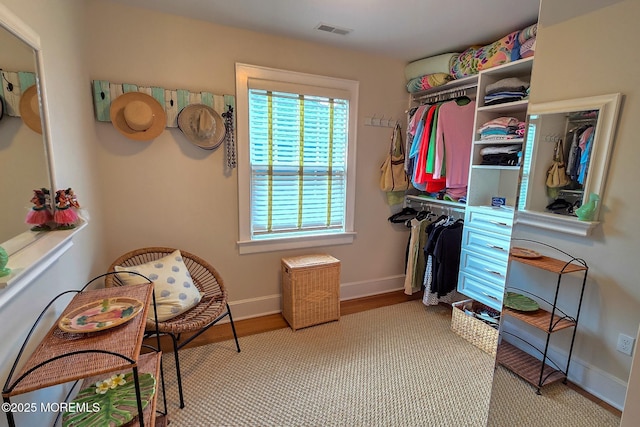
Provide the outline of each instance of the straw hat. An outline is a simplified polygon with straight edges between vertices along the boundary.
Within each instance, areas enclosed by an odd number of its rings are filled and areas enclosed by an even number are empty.
[[[36,85],[32,85],[23,92],[19,102],[19,112],[23,121],[29,128],[38,133],[42,134],[42,127],[40,113],[38,93]]]
[[[224,123],[222,117],[212,108],[203,104],[193,104],[183,108],[178,117],[178,125],[180,129],[188,139],[196,145],[202,148],[212,150],[217,148],[222,142],[226,132]]]
[[[148,141],[160,135],[166,126],[166,114],[161,104],[153,97],[144,93],[138,92],[128,92],[113,100],[110,107],[110,116],[113,126],[122,134],[128,138],[141,141]]]

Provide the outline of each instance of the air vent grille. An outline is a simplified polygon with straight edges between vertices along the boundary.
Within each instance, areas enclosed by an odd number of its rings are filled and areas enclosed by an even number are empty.
[[[345,28],[338,27],[322,23],[320,23],[314,28],[321,31],[337,34],[340,35],[346,35],[353,31],[353,30]]]

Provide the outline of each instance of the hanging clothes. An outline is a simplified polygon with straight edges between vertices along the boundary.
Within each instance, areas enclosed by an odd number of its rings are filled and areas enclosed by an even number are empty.
[[[410,220],[411,230],[408,249],[406,270],[405,272],[404,293],[410,295],[421,290],[422,286],[422,279],[424,275],[426,263],[424,253],[421,248],[423,247],[426,241],[426,235],[425,231],[427,227],[431,222],[427,214],[425,218],[416,217]]]
[[[447,193],[456,199],[466,195],[470,162],[470,156],[473,139],[473,126],[475,110],[475,102],[472,101],[465,105],[459,105],[455,102],[449,102],[444,104],[439,111],[435,152],[435,162],[433,174],[434,178],[440,178],[443,173],[446,177]]]
[[[423,251],[427,260],[423,282],[425,289],[425,297],[430,291],[433,278],[433,249],[435,248],[435,244],[440,233],[449,220],[449,217],[445,216],[441,216],[429,225],[426,230],[427,236],[427,242],[423,248]]]
[[[415,181],[415,164],[417,160],[420,149],[420,143],[424,130],[425,122],[425,118],[431,105],[424,105],[422,109],[418,109],[413,117],[419,117],[418,120],[415,133],[411,141],[411,146],[407,152],[408,154],[409,163],[408,167],[404,164],[408,175],[412,177],[412,183],[415,188],[417,188]]]
[[[411,170],[412,184],[418,190],[430,193],[437,193],[446,191],[452,198],[457,199],[466,195],[469,165],[473,135],[473,123],[475,107],[475,102],[471,101],[461,106],[454,100],[430,104],[417,110],[411,120],[415,127],[416,131],[412,138],[409,159],[409,169]],[[417,123],[413,120],[420,115]]]
[[[414,109],[410,114],[409,124],[407,128],[406,148],[405,151],[407,154],[405,158],[405,171],[409,177],[413,175],[413,162],[411,159],[412,147],[414,146],[413,142],[416,135],[422,132],[424,115],[428,107],[428,105],[423,104]]]
[[[435,145],[436,126],[438,114],[441,104],[436,104],[431,106],[425,119],[424,129],[419,142],[420,147],[416,161],[414,176],[414,187],[430,193],[435,193],[444,189],[446,184],[444,179],[434,179],[432,174],[433,166],[433,157],[432,152]]]
[[[436,305],[441,302],[451,303],[458,299],[457,287],[462,237],[463,223],[462,219],[454,220],[447,216],[444,220],[439,219],[434,222],[432,227],[427,228],[429,235],[424,250],[427,261],[424,282],[425,289],[423,299],[424,305]]]
[[[579,169],[577,181],[581,184],[584,184],[585,181],[591,155],[591,149],[593,144],[594,132],[594,126],[590,126],[586,129],[585,129],[581,136],[579,145],[581,150],[580,160],[578,169]]]
[[[586,178],[593,140],[595,130],[593,125],[584,125],[570,129],[567,134],[567,140],[572,141],[569,150],[567,165],[566,170],[571,180],[583,184]]]

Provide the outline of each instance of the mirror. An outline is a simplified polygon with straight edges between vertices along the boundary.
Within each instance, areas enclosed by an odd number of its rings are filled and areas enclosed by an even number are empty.
[[[43,84],[40,56],[39,38],[0,4],[0,62],[2,85],[0,93],[3,103],[3,116],[0,121],[0,198],[2,205],[0,212],[0,245],[11,255],[31,243],[44,233],[30,231],[31,225],[25,223],[25,218],[33,205],[30,201],[33,195],[33,189],[46,188],[51,192],[54,186],[50,164],[48,157],[49,147],[46,120],[41,120],[42,134],[38,133],[27,126],[19,116],[19,109],[14,108],[21,93],[33,83],[24,78],[22,83],[14,78],[16,72],[35,73],[35,85]],[[44,107],[40,101],[40,118],[46,118]],[[43,92],[40,86],[38,100]]]
[[[599,198],[603,192],[618,112],[621,100],[621,93],[529,105],[526,143],[523,152],[523,163],[516,221],[520,223],[571,234],[587,236],[599,222],[600,208]],[[561,161],[565,169],[559,168],[552,174],[548,173],[554,162],[559,165]]]
[[[585,262],[547,243],[513,237],[519,234],[514,230],[510,245],[511,260],[508,267],[499,336],[500,345],[494,373],[488,420],[488,425],[519,425],[526,418],[538,425],[582,425],[617,426],[620,420],[616,409],[592,396],[583,387],[594,383],[573,351],[576,327],[580,315],[587,275]],[[602,209],[599,203],[590,205],[591,194],[603,195],[622,94],[613,94],[528,105],[527,128],[515,216],[516,223],[569,234],[587,236],[599,223]],[[553,161],[564,161],[566,179],[561,187],[546,181]],[[567,371],[576,379],[576,384],[562,385]],[[591,206],[588,218],[576,210]],[[515,247],[524,247],[531,250],[516,255]],[[543,372],[541,360],[546,362]],[[576,146],[580,150],[572,154]]]

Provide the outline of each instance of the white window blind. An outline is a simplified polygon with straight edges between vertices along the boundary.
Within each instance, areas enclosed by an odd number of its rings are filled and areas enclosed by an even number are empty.
[[[528,124],[524,152],[522,153],[523,159],[521,174],[520,192],[518,199],[518,210],[525,210],[527,201],[526,200],[529,182],[529,178],[531,170],[531,163],[533,147],[536,134],[536,126],[535,122],[538,116],[531,116],[530,121]]]
[[[302,235],[339,233],[345,231],[347,182],[347,164],[349,117],[349,101],[345,99],[299,93],[274,91],[258,88],[248,88],[249,118],[251,239],[298,236]]]

